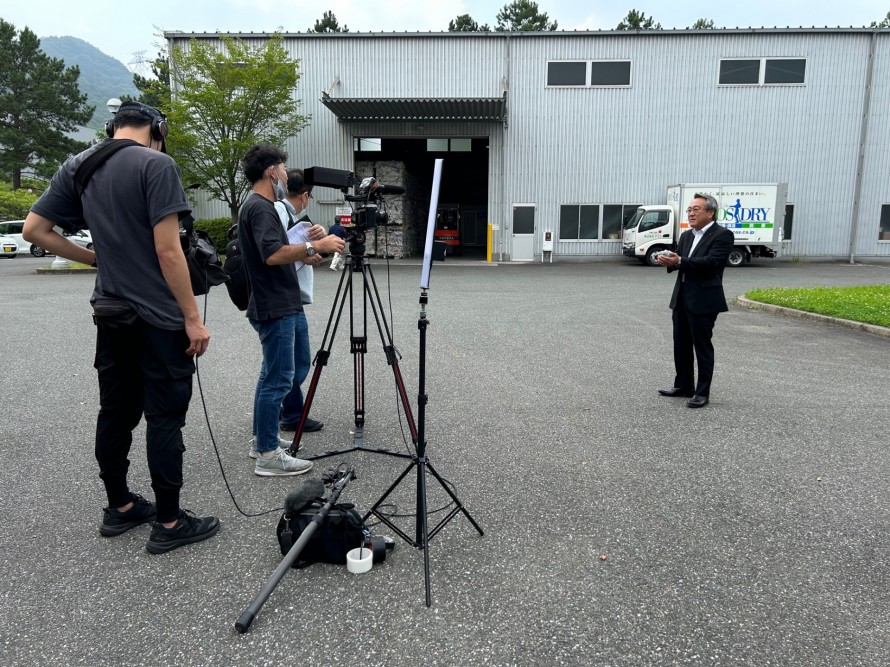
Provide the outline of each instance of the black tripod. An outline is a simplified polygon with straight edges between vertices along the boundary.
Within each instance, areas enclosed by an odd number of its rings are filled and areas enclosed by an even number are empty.
[[[364,392],[365,365],[364,360],[368,345],[367,322],[369,303],[378,329],[388,365],[392,368],[398,394],[407,419],[412,441],[416,442],[417,431],[398,361],[399,355],[395,348],[380,296],[371,269],[364,243],[365,237],[362,231],[352,231],[349,235],[349,254],[346,259],[346,265],[341,276],[321,346],[314,360],[314,370],[304,401],[303,411],[295,433],[293,443],[287,453],[296,457],[306,421],[316,392],[322,370],[327,364],[347,299],[349,303],[350,335],[350,350],[353,356],[354,378],[354,413],[355,435],[352,447],[303,457],[314,460],[358,450],[382,453],[410,459],[410,454],[386,449],[367,447],[364,442],[365,397]],[[361,293],[362,305],[361,312],[357,313],[355,306],[354,275],[360,273],[362,277]]]
[[[352,447],[302,457],[313,460],[355,451],[366,451],[411,459],[410,463],[365,515],[364,520],[373,515],[408,543],[424,552],[424,565],[426,605],[431,606],[430,570],[428,546],[430,539],[436,534],[458,513],[462,513],[481,536],[484,532],[432,465],[426,455],[425,424],[425,408],[428,398],[425,392],[426,333],[429,322],[426,316],[428,297],[426,289],[421,291],[418,327],[420,332],[419,357],[418,419],[416,426],[398,363],[398,358],[364,245],[364,235],[359,233],[349,242],[350,254],[339,284],[321,348],[315,357],[315,368],[305,400],[303,412],[289,453],[295,455],[318,383],[322,368],[327,364],[340,318],[348,295],[350,304],[351,339],[351,351],[354,356],[355,437]],[[367,305],[370,301],[388,363],[393,369],[397,389],[409,426],[415,450],[413,454],[365,446],[363,442],[364,410],[364,355],[367,350]],[[417,472],[415,538],[411,537],[380,511],[381,505],[413,469]],[[452,499],[453,507],[431,531],[428,527],[426,481],[428,471]],[[357,335],[352,282],[354,273],[361,273],[363,278],[363,296],[362,327]]]

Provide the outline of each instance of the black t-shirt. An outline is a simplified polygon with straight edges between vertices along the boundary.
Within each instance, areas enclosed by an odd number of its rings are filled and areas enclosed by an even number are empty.
[[[268,265],[265,260],[289,242],[273,202],[253,192],[241,207],[239,218],[239,236],[241,243],[243,265],[246,270],[250,286],[250,298],[246,314],[248,318],[259,321],[279,318],[303,311],[297,274],[293,262],[280,265]]]
[[[97,258],[98,272],[92,301],[114,298],[124,299],[131,303],[141,318],[160,328],[174,330],[184,328],[184,317],[162,273],[154,244],[153,227],[169,214],[178,213],[180,220],[190,212],[177,165],[169,155],[141,146],[128,146],[110,156],[95,172],[82,197],[78,197],[74,179],[75,168],[96,148],[91,148],[67,160],[54,175],[50,186],[32,207],[33,211],[70,231],[86,228],[90,230]]]

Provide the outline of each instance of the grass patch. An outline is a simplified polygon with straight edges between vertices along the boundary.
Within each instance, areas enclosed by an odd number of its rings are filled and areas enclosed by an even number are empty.
[[[865,286],[834,288],[780,288],[752,290],[744,295],[750,300],[875,325],[890,327],[890,285]]]

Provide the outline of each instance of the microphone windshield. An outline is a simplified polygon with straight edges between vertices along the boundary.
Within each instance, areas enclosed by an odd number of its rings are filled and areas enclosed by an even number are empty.
[[[314,501],[324,495],[324,484],[320,478],[313,478],[311,479],[303,480],[295,489],[286,496],[284,507],[285,512],[292,515],[297,514]]]

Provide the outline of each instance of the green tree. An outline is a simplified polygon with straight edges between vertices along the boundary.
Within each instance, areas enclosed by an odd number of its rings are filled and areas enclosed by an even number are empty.
[[[81,94],[78,85],[79,71],[77,67],[66,68],[62,60],[51,58],[39,49],[40,41],[33,32],[26,27],[17,34],[14,26],[0,18],[0,132],[0,171],[10,176],[13,190],[20,188],[23,169],[34,169],[41,173],[46,173],[72,154],[88,146],[64,135],[90,120],[95,108],[86,104],[86,95]]]
[[[557,31],[558,24],[555,20],[550,24],[548,15],[539,11],[538,4],[531,0],[515,0],[503,6],[496,17],[497,21],[495,30],[500,32],[515,31]]]
[[[170,69],[169,58],[165,52],[159,51],[157,57],[151,64],[152,77],[144,77],[137,73],[133,74],[133,83],[140,93],[136,101],[160,109],[165,109],[169,107],[171,95],[170,82]]]
[[[468,14],[464,14],[458,16],[449,22],[448,31],[453,32],[459,31],[472,32],[490,32],[491,30],[490,26],[486,24],[480,25]]]
[[[870,27],[875,28],[890,28],[890,10],[887,14],[883,19],[879,21],[875,21],[870,24]]]
[[[646,17],[645,12],[639,12],[635,9],[631,9],[623,20],[617,26],[616,30],[637,30],[662,29],[661,23],[656,23],[652,17]]]
[[[349,32],[348,26],[344,25],[340,27],[337,19],[332,11],[325,11],[322,19],[316,21],[313,27],[307,32],[326,33],[338,32],[347,33]]]
[[[714,29],[715,25],[714,21],[710,19],[700,18],[691,26],[691,29]]]
[[[294,90],[299,79],[299,61],[290,59],[279,33],[255,48],[236,38],[222,37],[223,49],[204,41],[191,39],[187,48],[175,47],[171,53],[172,97],[165,111],[170,122],[169,150],[180,166],[185,183],[199,183],[206,192],[228,204],[233,222],[237,220],[240,207],[248,194],[249,186],[242,174],[240,162],[249,147],[256,143],[282,144],[286,138],[295,135],[308,124],[308,119],[298,113],[300,102],[295,99]]]

